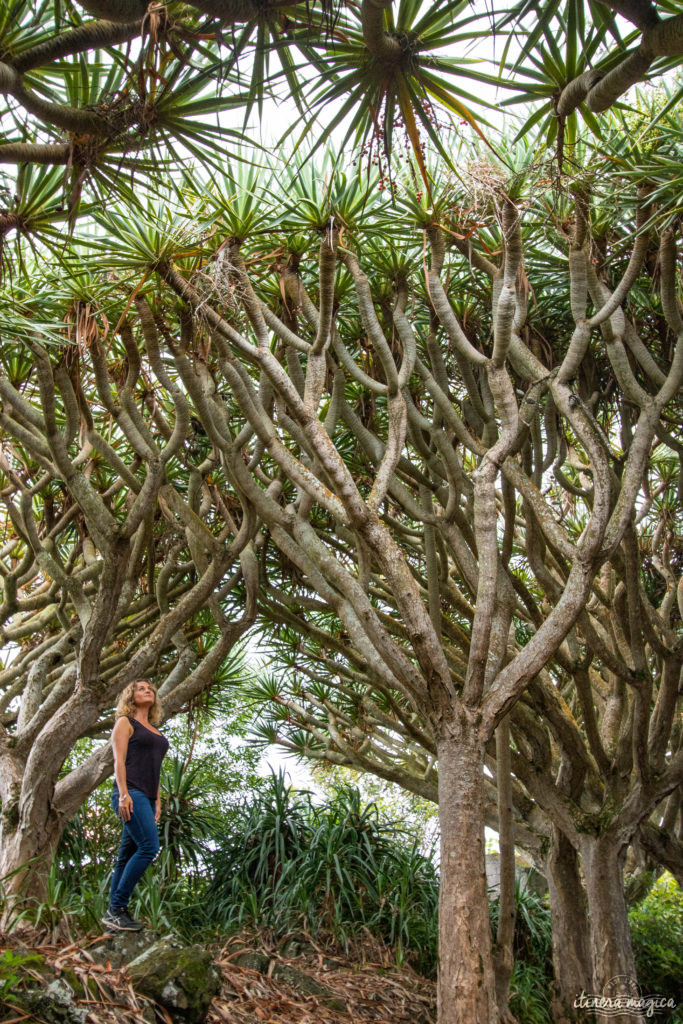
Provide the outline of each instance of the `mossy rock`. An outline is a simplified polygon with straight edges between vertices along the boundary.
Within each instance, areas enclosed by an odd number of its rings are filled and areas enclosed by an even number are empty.
[[[278,962],[271,973],[274,978],[289,985],[298,993],[304,996],[314,996],[324,1005],[331,1009],[343,1012],[347,1010],[346,1002],[334,996],[332,991],[310,975],[298,969]]]
[[[73,969],[67,967],[61,969],[61,976],[68,984],[77,998],[90,998],[90,992],[86,983],[82,981]]]
[[[135,959],[151,946],[160,939],[160,935],[149,929],[145,929],[139,932],[116,932],[106,933],[98,944],[89,946],[88,951],[94,961],[103,966],[109,961],[112,969],[116,970]]]
[[[231,962],[238,967],[256,971],[262,974],[266,974],[270,963],[270,959],[266,954],[252,950],[245,950],[237,955],[231,958]]]
[[[94,977],[90,977],[87,979],[88,991],[88,998],[96,999],[100,998],[101,991]],[[102,984],[102,989],[106,995],[109,992],[108,986]]]
[[[174,1019],[192,1024],[200,1024],[205,1018],[212,999],[219,991],[221,980],[220,971],[213,963],[210,953],[198,945],[186,946],[172,936],[167,936],[157,941],[129,963],[126,971],[136,991],[149,996],[167,1009]]]
[[[75,994],[68,984],[58,982],[54,970],[47,962],[45,957],[22,945],[4,949],[0,955],[0,979],[7,983],[8,979],[17,979],[15,984],[10,984],[4,1000],[0,1000],[0,1011],[13,1017],[18,1013],[25,1014],[27,1020],[43,1020],[48,1024],[71,1024],[74,1018],[68,1014],[69,1003],[73,1002]],[[42,976],[42,984],[25,969],[26,967]],[[63,997],[55,1000],[54,995]],[[57,990],[52,988],[57,983]]]
[[[32,989],[16,994],[16,1004],[30,1013],[40,1020],[42,1024],[86,1024],[88,1013],[87,1008],[77,1006],[77,997],[74,990],[64,977],[55,979],[41,990]]]

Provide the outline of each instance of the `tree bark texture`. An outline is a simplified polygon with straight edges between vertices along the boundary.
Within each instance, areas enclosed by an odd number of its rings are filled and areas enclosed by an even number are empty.
[[[581,1020],[573,1004],[581,992],[593,992],[589,944],[589,924],[587,912],[585,891],[580,876],[578,856],[574,848],[560,829],[554,826],[546,866],[552,926],[553,946],[553,962],[556,990],[553,996],[553,1019],[556,1024]]]
[[[439,953],[438,1012],[440,1024],[497,1024],[498,1019],[488,911],[484,839],[484,745],[477,723],[462,712],[446,725],[438,742],[439,772],[439,798],[441,883],[439,907]]]
[[[498,789],[499,844],[500,870],[499,914],[494,959],[497,1000],[501,1024],[515,1024],[515,1019],[509,1008],[510,981],[514,965],[514,953],[513,948],[516,912],[515,893],[515,860],[509,719],[505,718],[496,729],[496,754]]]
[[[636,979],[636,972],[631,943],[627,907],[623,885],[623,864],[626,848],[616,837],[609,834],[601,836],[583,835],[580,840],[580,851],[585,880],[590,927],[589,937],[594,989],[595,994],[609,994],[611,987],[620,984],[615,979]],[[635,1012],[618,1017],[625,1024],[645,1024],[642,1013]]]
[[[62,824],[50,803],[50,789],[45,780],[39,780],[30,792],[28,799],[20,799],[21,785],[21,766],[9,757],[0,755],[0,797],[2,801],[2,813],[0,819],[0,886],[5,896],[21,895],[22,899],[44,900],[47,893],[47,879],[51,858],[55,851],[61,834]],[[0,928],[5,923],[0,920]],[[11,912],[11,905],[6,909]]]

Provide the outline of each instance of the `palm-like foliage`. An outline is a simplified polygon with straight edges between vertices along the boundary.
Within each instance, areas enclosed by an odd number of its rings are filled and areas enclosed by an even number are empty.
[[[539,123],[548,139],[564,121],[570,149],[578,135],[578,116],[596,132],[596,118],[581,101],[583,82],[595,85],[618,67],[642,25],[620,37],[614,14],[604,5],[571,0],[495,10],[483,18],[461,0],[435,5],[409,0],[382,6],[368,2],[354,6],[305,3],[221,6],[172,4],[147,11],[135,3],[109,9],[96,2],[90,6],[96,20],[84,19],[75,7],[66,12],[44,0],[37,5],[15,0],[2,13],[2,89],[9,100],[0,131],[0,161],[63,167],[67,209],[72,218],[92,196],[100,206],[123,194],[130,200],[145,184],[153,188],[191,155],[200,166],[223,172],[227,153],[242,137],[238,113],[246,126],[254,109],[261,112],[270,95],[291,99],[305,118],[307,144],[319,145],[334,133],[342,150],[348,140],[369,147],[368,157],[385,163],[399,136],[414,153],[427,195],[431,187],[425,162],[427,141],[449,162],[452,145],[443,129],[452,118],[480,132],[486,126],[486,96],[497,83],[516,90],[503,104],[533,103],[522,132]],[[499,74],[480,57],[467,54],[490,35],[498,39],[504,54]],[[21,220],[8,202],[6,212],[15,231],[36,231],[36,219]],[[655,71],[676,61],[662,54],[655,48]],[[675,10],[671,3],[660,3],[662,20]]]
[[[541,133],[552,143],[560,127],[565,136],[569,158],[581,129],[581,119],[594,133],[599,134],[599,122],[584,103],[558,116],[558,103],[563,92],[573,81],[588,72],[600,73],[595,67],[607,38],[613,32],[621,44],[614,16],[597,4],[598,17],[594,23],[588,18],[583,0],[571,0],[567,5],[548,4],[525,41],[516,60],[505,63],[506,86],[513,93],[502,100],[502,106],[525,104],[532,109],[518,130],[518,137],[522,137],[538,124]],[[622,54],[618,49],[603,60],[602,70],[608,70],[621,60]],[[522,20],[529,10],[520,6],[518,15]],[[636,34],[632,33],[623,43],[626,47]]]
[[[494,78],[478,68],[480,61],[460,55],[456,58],[438,53],[452,47],[464,48],[477,37],[479,19],[462,0],[427,9],[419,0],[401,0],[395,13],[390,5],[362,4],[359,23],[340,22],[333,32],[333,48],[326,47],[319,56],[313,47],[305,51],[318,75],[319,87],[310,100],[313,111],[330,106],[334,112],[322,135],[323,139],[347,121],[342,147],[353,137],[356,151],[369,139],[379,142],[375,154],[386,158],[392,150],[395,130],[402,127],[421,163],[423,159],[421,132],[446,156],[438,121],[442,110],[476,127],[477,123],[473,109],[477,104],[476,98],[462,87],[461,80],[494,83]]]
[[[210,850],[209,839],[217,832],[218,822],[216,816],[200,802],[205,795],[201,783],[201,764],[188,765],[177,757],[164,764],[162,784],[162,815],[159,825],[160,838],[169,861],[170,878],[176,882],[182,869],[191,866],[196,870],[206,860]]]
[[[375,805],[362,805],[357,789],[342,788],[321,807],[312,803],[308,793],[296,793],[281,774],[273,777],[267,790],[251,799],[242,812],[242,820],[220,841],[215,854],[208,894],[209,916],[231,926],[246,922],[269,926],[279,935],[302,929],[317,937],[347,942],[363,929],[388,941],[400,959],[410,958],[426,971],[433,971],[438,881],[431,858],[422,854],[397,822],[382,820]]]
[[[599,128],[594,113],[608,108],[633,85],[647,75],[653,76],[676,66],[680,59],[676,44],[668,48],[666,44],[648,40],[648,34],[672,32],[671,41],[680,29],[676,4],[666,0],[660,3],[595,3],[582,0],[551,0],[541,5],[519,0],[503,18],[503,25],[514,23],[521,36],[519,55],[511,61],[502,60],[506,71],[506,85],[516,91],[505,103],[547,101],[530,114],[521,132],[542,120],[551,137],[556,133],[552,115],[558,114],[562,127],[566,119],[568,142],[573,145],[578,129],[577,112],[593,132]],[[623,33],[624,24],[616,19],[620,13],[630,22]]]

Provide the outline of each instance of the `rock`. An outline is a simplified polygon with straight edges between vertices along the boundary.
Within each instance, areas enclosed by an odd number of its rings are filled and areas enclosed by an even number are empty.
[[[28,1010],[46,1024],[86,1024],[88,1013],[87,1009],[76,1005],[76,997],[73,989],[64,978],[57,978],[48,984],[40,991],[31,989],[22,994],[22,1001]]]
[[[220,989],[221,973],[213,963],[210,953],[198,945],[187,946],[173,936],[165,936],[154,943],[129,962],[126,971],[135,990],[154,999],[167,1009],[174,1020],[195,1024],[200,1024],[205,1018],[211,1001]]]
[[[291,986],[299,995],[316,997],[320,1003],[331,1009],[342,1012],[347,1010],[346,1002],[336,997],[332,991],[310,975],[303,971],[276,960],[270,973],[273,978]],[[262,974],[268,974],[271,962],[270,958],[266,954],[250,950],[242,952],[231,958],[231,962],[237,966],[257,971]]]
[[[272,971],[272,977],[289,985],[298,993],[305,996],[315,996],[322,1004],[331,1009],[343,1012],[347,1010],[346,1002],[334,996],[332,991],[310,975],[298,969],[282,963],[276,963]]]
[[[314,978],[302,971],[282,963],[276,963],[272,972],[273,977],[288,984],[298,992],[304,995],[313,995],[317,996],[329,994],[329,989],[322,985]]]
[[[160,934],[148,929],[138,932],[114,932],[108,933],[98,945],[89,946],[88,952],[97,963],[104,965],[109,961],[113,970],[117,970],[124,964],[129,963],[160,939]]]
[[[2,958],[5,965],[10,967],[18,983],[5,990],[7,1001],[0,999],[0,1011],[8,1010],[13,1017],[19,1012],[25,1015],[23,1019],[34,1021],[43,1021],[47,1024],[85,1024],[85,1012],[75,1004],[81,993],[80,986],[70,984],[72,978],[56,978],[54,970],[49,966],[44,956],[22,945],[4,949]],[[42,977],[42,983],[35,978],[33,971]],[[31,974],[21,969],[30,968]]]
[[[293,932],[285,936],[280,943],[279,947],[279,951],[282,956],[287,959],[292,959],[304,954],[308,954],[317,952],[306,934],[301,932]]]
[[[262,953],[252,950],[246,950],[231,958],[231,962],[237,966],[256,971],[262,974],[266,974],[268,970],[270,960],[268,956]]]

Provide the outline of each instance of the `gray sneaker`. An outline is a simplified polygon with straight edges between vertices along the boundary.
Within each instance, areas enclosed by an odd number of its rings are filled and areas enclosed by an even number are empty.
[[[101,919],[106,926],[107,930],[114,931],[128,931],[137,932],[143,930],[144,925],[136,920],[128,913],[127,909],[123,909],[119,911],[112,911],[109,907]]]

